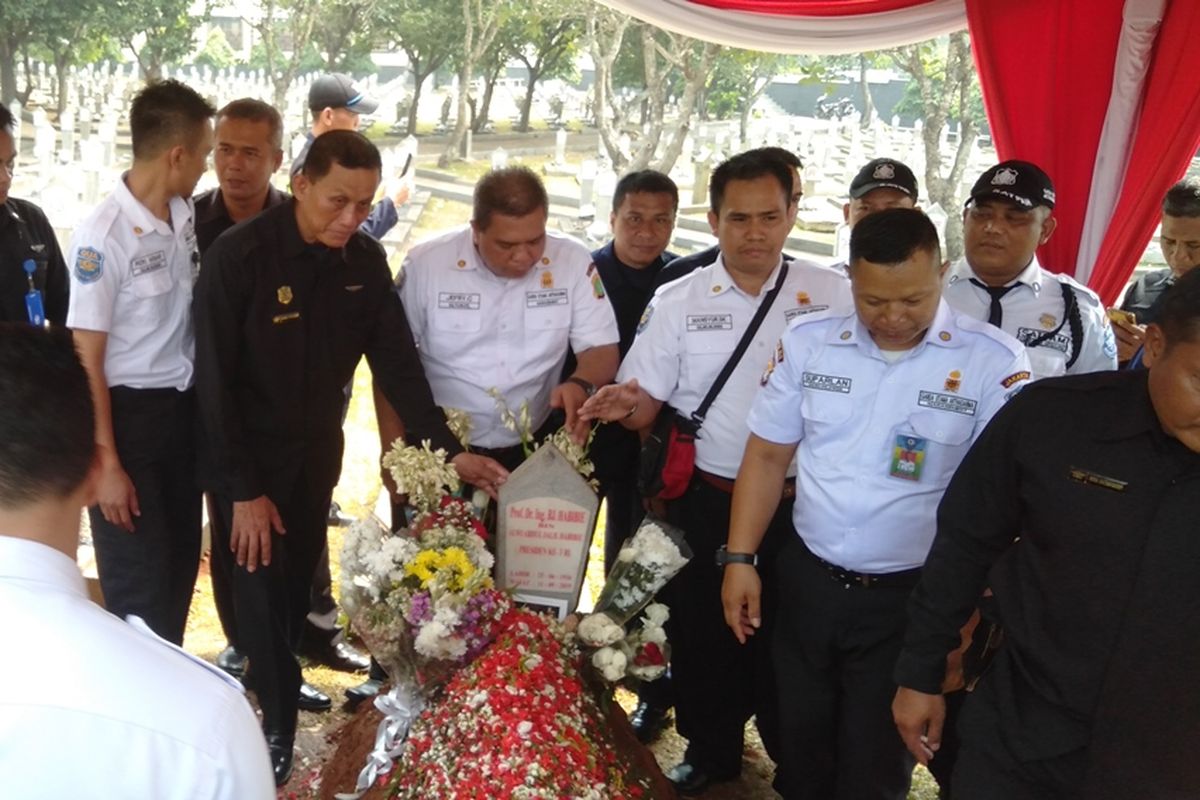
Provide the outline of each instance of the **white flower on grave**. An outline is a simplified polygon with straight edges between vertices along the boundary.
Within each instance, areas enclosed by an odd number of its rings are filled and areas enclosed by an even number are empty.
[[[451,635],[451,629],[444,624],[435,619],[422,626],[414,642],[415,649],[418,653],[431,659],[442,660],[453,660],[461,658],[466,653],[466,643],[462,638]]]
[[[383,456],[382,463],[392,474],[399,492],[408,496],[409,503],[420,511],[428,511],[436,507],[446,493],[445,487],[452,493],[460,488],[461,482],[454,467],[446,462],[447,452],[443,449],[432,450],[430,440],[422,440],[420,447],[407,445],[402,438],[398,438],[388,453]]]
[[[455,408],[444,408],[443,412],[446,418],[447,426],[459,442],[465,447],[469,446],[470,435],[473,425],[472,419],[469,412]]]
[[[606,681],[613,683],[620,681],[625,675],[627,660],[626,655],[621,651],[611,647],[602,647],[593,654],[592,663]]]
[[[643,615],[648,626],[652,626],[659,627],[663,626],[670,616],[669,607],[661,603],[652,603],[644,609]]]
[[[598,613],[585,616],[579,624],[577,631],[579,638],[589,646],[602,647],[616,642],[624,637],[624,628],[606,614]]]
[[[532,730],[533,725],[529,720],[524,720],[517,724],[516,731],[521,738],[527,738]]]
[[[644,625],[640,633],[640,639],[644,642],[651,642],[661,646],[665,644],[667,640],[667,636],[663,627],[652,625]]]

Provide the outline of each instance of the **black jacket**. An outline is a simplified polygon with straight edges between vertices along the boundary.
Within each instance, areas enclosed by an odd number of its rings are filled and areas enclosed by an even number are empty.
[[[26,259],[33,259],[36,265],[34,285],[42,294],[46,319],[57,325],[65,324],[69,301],[69,278],[60,248],[52,226],[39,207],[30,202],[10,197],[6,202],[0,205],[0,321],[28,322],[25,297],[29,289],[28,277],[23,266]]]

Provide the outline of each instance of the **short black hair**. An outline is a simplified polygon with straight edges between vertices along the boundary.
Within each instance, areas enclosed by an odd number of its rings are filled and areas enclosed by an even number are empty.
[[[1156,322],[1163,332],[1168,349],[1178,343],[1200,341],[1200,269],[1192,269],[1181,276],[1169,287],[1163,296]]]
[[[87,376],[67,330],[60,328],[47,330],[24,323],[0,323],[0,508],[17,509],[44,499],[65,497],[78,488],[88,472],[95,450],[94,411]]]
[[[13,133],[15,120],[12,114],[6,105],[0,102],[0,131],[11,134]]]
[[[549,200],[544,184],[535,172],[525,166],[513,166],[490,171],[479,180],[474,189],[472,220],[478,230],[487,230],[494,214],[516,217],[526,216],[540,209],[548,214]]]
[[[786,148],[775,146],[766,146],[747,151],[747,152],[761,154],[767,157],[776,159],[789,167],[799,170],[803,170],[803,164],[800,158],[792,151]]]
[[[382,160],[378,148],[368,139],[357,131],[343,130],[331,130],[315,138],[308,152],[302,171],[306,178],[314,182],[327,175],[335,163],[346,169],[372,169],[382,174]]]
[[[241,98],[229,102],[217,112],[217,123],[226,118],[258,123],[266,123],[269,127],[271,143],[276,149],[282,149],[282,139],[283,125],[281,116],[277,109],[265,102],[254,98]]]
[[[184,84],[173,79],[148,84],[133,99],[130,112],[130,125],[134,160],[153,157],[170,148],[181,144],[190,148],[196,146],[203,124],[215,114],[215,108],[197,92]]]
[[[941,265],[941,250],[937,229],[927,215],[919,209],[898,207],[878,211],[863,218],[851,229],[849,252],[849,262],[852,268],[857,261],[864,260],[877,265],[899,265],[909,260],[916,251],[932,253],[935,264]]]
[[[659,171],[647,169],[628,173],[621,177],[616,186],[612,200],[612,211],[618,210],[627,195],[640,193],[667,194],[671,196],[674,210],[678,211],[679,201],[678,188],[674,181],[667,175]]]
[[[783,191],[786,206],[791,206],[791,197],[794,190],[792,169],[778,158],[762,153],[763,148],[741,153],[730,158],[716,167],[711,175],[709,191],[711,212],[719,216],[720,210],[728,183],[733,180],[748,181],[767,176],[775,177]]]
[[[1200,217],[1200,179],[1194,178],[1185,178],[1171,187],[1165,195],[1162,207],[1162,213],[1174,217]]]

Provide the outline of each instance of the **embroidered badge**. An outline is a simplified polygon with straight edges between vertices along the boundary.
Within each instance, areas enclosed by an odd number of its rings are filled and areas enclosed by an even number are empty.
[[[904,435],[898,435],[893,446],[889,474],[894,477],[912,481],[919,481],[922,473],[926,451],[926,440],[919,437]]]
[[[541,287],[544,289],[551,289],[554,285],[553,272],[546,271],[541,273],[540,280]]]
[[[481,305],[481,293],[438,292],[438,307],[442,309],[451,309],[476,311],[480,309]]]
[[[591,282],[593,294],[596,299],[603,299],[606,295],[604,285],[600,275],[598,273],[591,276]]]
[[[526,308],[538,308],[561,305],[569,305],[569,298],[567,289],[551,289],[545,290],[526,292]]]
[[[802,291],[796,293],[796,300],[799,306],[807,306],[811,305],[811,297],[806,293]]]
[[[785,321],[790,323],[793,319],[799,316],[820,312],[829,309],[828,305],[820,304],[822,305],[815,305],[799,308],[786,309],[784,313]]]
[[[594,262],[593,262],[588,265],[586,272],[586,275],[590,277],[596,272],[596,266]]]
[[[872,174],[873,179],[878,180],[890,180],[895,178],[895,168],[893,164],[887,162],[877,165]]]
[[[998,171],[991,180],[991,184],[997,186],[1012,186],[1016,184],[1018,177],[1018,172],[1011,167],[1007,167]]]
[[[809,389],[838,393],[850,394],[852,386],[852,378],[807,372],[802,372],[802,387]]]
[[[274,324],[279,324],[294,320],[299,319],[301,315],[299,311],[294,311],[282,314],[275,315],[272,320]]]
[[[1127,482],[1073,466],[1069,468],[1068,476],[1070,480],[1087,485],[1095,486],[1119,492],[1124,492],[1128,486]]]
[[[686,329],[690,332],[719,331],[733,330],[733,314],[702,314],[700,315],[686,315]]]
[[[760,385],[765,387],[768,383],[770,378],[774,371],[776,366],[776,360],[774,356],[767,362],[768,363],[766,368],[760,379]]]
[[[168,264],[165,251],[161,250],[140,256],[132,260],[131,265],[131,274],[135,277],[162,269],[166,268]]]
[[[1054,328],[1057,323],[1056,317],[1048,313],[1040,315],[1039,322],[1043,328],[1049,330]]]
[[[782,342],[782,339],[777,341],[775,356],[778,363],[783,363],[784,359],[784,350]]]
[[[1008,376],[1001,380],[1002,387],[1007,389],[1020,382],[1025,381],[1030,379],[1031,375],[1030,371],[1019,371]]]
[[[944,384],[944,389],[949,392],[957,393],[961,386],[961,372],[957,370],[953,370],[949,374]]]
[[[78,252],[74,268],[75,276],[80,283],[89,284],[99,280],[103,273],[104,255],[99,251],[90,247],[81,247]]]
[[[972,416],[976,414],[977,404],[976,400],[925,390],[919,390],[918,406]]]
[[[640,318],[636,329],[636,333],[639,334],[646,328],[652,316],[654,309],[654,304],[652,303],[647,305]]]
[[[284,285],[277,288],[277,298],[279,303],[283,305],[287,305],[291,303],[293,299],[293,292],[290,286]]]

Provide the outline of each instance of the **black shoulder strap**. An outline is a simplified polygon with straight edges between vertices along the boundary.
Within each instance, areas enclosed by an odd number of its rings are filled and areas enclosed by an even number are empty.
[[[737,346],[724,366],[698,408],[692,413],[691,419],[698,430],[703,421],[708,410],[738,364],[781,290],[788,274],[789,266],[787,261],[783,261],[775,285],[768,293],[760,304],[755,315],[740,340]]]
[[[1026,347],[1030,349],[1038,346],[1058,334],[1064,326],[1068,326],[1071,340],[1071,349],[1065,369],[1070,369],[1077,361],[1081,352],[1083,336],[1082,320],[1077,297],[1075,292],[1067,282],[1061,280],[1059,284],[1064,306],[1064,314],[1058,326],[1037,336],[1027,343]]]

